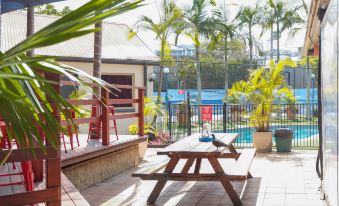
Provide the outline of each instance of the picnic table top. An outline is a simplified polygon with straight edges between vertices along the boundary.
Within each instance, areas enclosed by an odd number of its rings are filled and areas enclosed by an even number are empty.
[[[201,137],[201,133],[196,133],[180,140],[169,146],[158,151],[158,155],[168,155],[174,153],[210,153],[208,154],[214,153],[218,154],[223,153],[226,148],[222,147],[218,149],[211,143],[213,142],[200,142],[199,139]],[[214,133],[216,138],[224,143],[228,145],[232,145],[239,135],[239,133]]]

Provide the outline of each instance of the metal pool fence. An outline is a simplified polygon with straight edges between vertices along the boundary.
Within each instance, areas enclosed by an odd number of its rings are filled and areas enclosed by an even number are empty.
[[[254,105],[229,105],[225,103],[224,104],[204,105],[192,104],[188,102],[184,104],[172,104],[168,105],[168,119],[163,128],[165,128],[174,142],[189,135],[195,133],[202,133],[201,108],[208,106],[212,108],[212,120],[211,122],[212,132],[218,132],[239,133],[240,135],[235,145],[238,147],[252,147],[252,134],[255,130],[251,127],[249,118],[250,114],[255,109]],[[273,131],[279,128],[291,128],[294,132],[294,136],[292,144],[293,148],[317,148],[318,144],[318,105],[311,103],[309,104],[295,104],[291,105],[287,104],[277,104],[273,106],[274,111],[271,116],[270,129]],[[273,145],[275,142],[273,138]]]

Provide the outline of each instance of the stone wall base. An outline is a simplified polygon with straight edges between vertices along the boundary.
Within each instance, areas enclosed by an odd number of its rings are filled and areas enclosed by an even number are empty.
[[[63,172],[79,191],[81,191],[92,186],[97,183],[101,182],[106,179],[111,177],[126,170],[137,166],[139,162],[139,151],[138,144],[130,147],[107,154],[90,159],[67,167],[62,169]]]

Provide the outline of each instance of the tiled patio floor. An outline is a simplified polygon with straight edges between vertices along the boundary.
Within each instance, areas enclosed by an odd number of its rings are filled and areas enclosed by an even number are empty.
[[[318,190],[320,183],[315,171],[316,151],[296,151],[288,154],[279,154],[274,152],[269,154],[258,154],[253,162],[250,170],[254,178],[249,181],[248,187],[243,199],[244,205],[258,205],[271,206],[275,205],[298,206],[308,205],[313,206],[319,206],[326,205],[325,202],[320,200],[320,196]],[[147,205],[146,200],[155,185],[155,181],[143,181],[138,178],[130,177],[135,169],[129,171],[111,178],[84,191],[82,194],[88,201],[92,205]],[[158,198],[154,205],[202,205],[206,206],[219,205],[232,205],[227,195],[219,182],[173,182],[169,181]],[[156,149],[148,149],[145,157],[144,166],[158,160],[160,157],[156,155]],[[243,183],[238,182],[233,184],[237,191],[240,192]]]

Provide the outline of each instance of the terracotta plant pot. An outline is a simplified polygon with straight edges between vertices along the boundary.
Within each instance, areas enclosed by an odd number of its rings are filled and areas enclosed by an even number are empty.
[[[179,126],[184,127],[188,126],[187,125],[187,114],[185,113],[178,112],[177,115],[177,119]]]
[[[237,122],[241,121],[241,112],[239,111],[233,111],[235,112],[231,112],[231,118],[232,122]]]
[[[290,120],[295,120],[298,118],[296,118],[298,111],[298,110],[291,108],[288,106],[286,109],[287,119]]]
[[[272,151],[272,136],[273,136],[272,132],[254,132],[253,135],[253,145],[257,152],[268,152]]]

